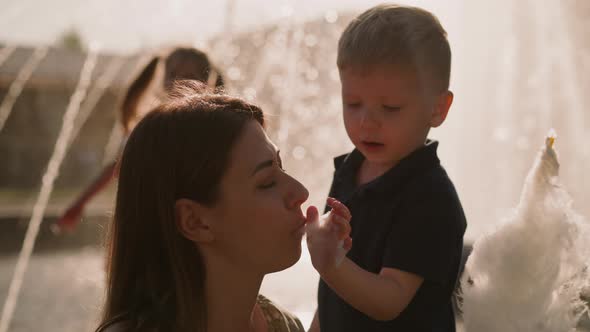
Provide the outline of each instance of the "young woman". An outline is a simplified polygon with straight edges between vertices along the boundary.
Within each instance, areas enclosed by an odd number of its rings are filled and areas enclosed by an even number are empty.
[[[124,136],[127,137],[137,122],[158,103],[164,99],[175,80],[185,79],[196,80],[204,83],[211,87],[218,88],[223,87],[223,78],[220,72],[211,62],[206,54],[198,49],[178,47],[162,56],[154,56],[141,71],[130,85],[123,100],[120,111],[120,120],[124,129]],[[99,175],[89,186],[68,208],[56,224],[59,229],[73,229],[79,222],[85,206],[91,199],[108,185],[113,178],[116,166],[116,160],[106,166]]]
[[[301,322],[258,294],[264,275],[287,268],[299,260],[306,219],[300,207],[308,197],[307,189],[283,170],[279,151],[265,134],[263,113],[259,108],[238,98],[208,92],[195,82],[183,82],[171,99],[150,112],[139,122],[128,139],[120,163],[115,213],[107,237],[107,294],[100,332],[156,331],[181,332],[255,331],[259,332],[304,331]],[[341,218],[331,218],[342,227],[332,227],[339,238],[346,239],[348,211],[337,211]]]

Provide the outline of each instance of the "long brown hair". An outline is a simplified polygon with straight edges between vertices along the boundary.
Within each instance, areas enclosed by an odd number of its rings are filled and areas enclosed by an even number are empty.
[[[106,299],[102,321],[103,328],[122,315],[130,331],[205,331],[207,316],[204,293],[204,265],[196,245],[181,235],[175,225],[174,207],[176,199],[187,198],[209,206],[215,204],[219,195],[219,184],[228,165],[230,151],[245,125],[252,120],[264,125],[263,113],[259,108],[238,98],[211,92],[206,86],[195,81],[181,81],[175,89],[171,98],[146,115],[133,130],[125,147],[120,165],[115,213],[106,238],[107,270]]]
[[[158,66],[163,66],[164,74],[159,83],[164,90],[168,91],[173,84],[175,80],[196,80],[204,83],[213,88],[223,87],[224,83],[223,77],[220,71],[210,60],[206,53],[194,48],[182,47],[176,47],[163,56],[159,55],[154,56],[143,68],[129,86],[123,100],[121,107],[121,120],[127,133],[131,130],[133,121],[137,114],[139,102],[144,95],[154,79]]]

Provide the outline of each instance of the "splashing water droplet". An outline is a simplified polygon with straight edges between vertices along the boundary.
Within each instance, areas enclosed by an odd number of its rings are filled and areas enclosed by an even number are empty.
[[[254,101],[252,100],[256,99],[257,93],[256,89],[249,87],[251,88],[246,88],[243,93],[245,98],[249,101]]]
[[[304,147],[300,146],[296,146],[293,150],[292,153],[293,157],[297,160],[301,160],[305,157],[306,153],[306,149]]]
[[[332,69],[330,72],[330,78],[334,81],[339,81],[339,71],[336,69]]]
[[[325,12],[325,18],[326,22],[331,23],[335,23],[338,19],[338,15],[336,11],[332,10]]]
[[[516,143],[516,147],[520,150],[525,150],[530,146],[529,139],[525,136],[521,136],[517,139]]]
[[[305,38],[304,42],[307,47],[314,47],[318,42],[318,38],[313,34],[308,34]]]
[[[506,142],[509,140],[510,134],[509,129],[505,127],[498,127],[494,129],[493,134],[493,138],[495,141],[502,142]]]
[[[236,81],[241,79],[241,72],[239,68],[235,67],[231,67],[228,71],[228,76],[230,80],[232,80]]]
[[[252,38],[252,42],[254,46],[259,47],[263,46],[266,42],[266,38],[263,33],[255,33]]]
[[[306,72],[306,78],[311,81],[315,80],[318,78],[319,74],[318,70],[316,68],[310,67]]]
[[[328,107],[330,112],[337,112],[340,110],[341,106],[341,97],[338,95],[333,95],[330,99],[330,101]]]
[[[284,82],[284,81],[280,75],[272,75],[269,80],[272,87],[276,89],[277,89],[283,86]]]
[[[236,45],[231,45],[228,47],[227,54],[228,55],[232,57],[236,57],[240,54],[241,48],[240,50],[240,46]]]
[[[283,17],[289,17],[293,15],[294,11],[293,7],[289,5],[283,5],[280,12]]]

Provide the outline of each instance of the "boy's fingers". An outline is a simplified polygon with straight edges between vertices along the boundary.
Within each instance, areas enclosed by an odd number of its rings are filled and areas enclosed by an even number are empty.
[[[352,238],[348,237],[345,239],[344,240],[343,245],[343,249],[347,251],[351,249],[352,247]]]
[[[331,207],[333,212],[341,216],[346,219],[350,220],[352,216],[349,210],[344,204],[337,200],[333,198],[329,197],[327,201],[328,205]]]
[[[333,214],[331,219],[333,223],[337,225],[338,229],[339,237],[342,238],[348,237],[351,231],[351,228],[349,222],[345,219],[339,215]]]
[[[306,223],[309,224],[315,223],[319,221],[319,214],[318,209],[314,206],[310,206],[307,208],[306,215]]]
[[[343,210],[339,208],[336,208],[332,210],[334,213],[347,220],[350,220],[351,218],[351,216],[349,212],[345,210]]]

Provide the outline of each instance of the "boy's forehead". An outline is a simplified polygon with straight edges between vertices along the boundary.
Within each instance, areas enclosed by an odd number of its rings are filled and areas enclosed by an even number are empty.
[[[367,64],[350,64],[345,66],[339,67],[339,72],[341,76],[344,74],[361,77],[376,76],[415,76],[416,72],[412,66],[408,64],[398,63],[400,64],[378,63],[371,63]]]
[[[340,69],[340,77],[343,90],[356,89],[371,89],[375,88],[374,85],[385,88],[392,88],[398,90],[411,90],[419,88],[418,81],[416,76],[413,71],[404,68],[388,67],[381,67],[375,66],[370,68],[358,68],[352,67]]]

